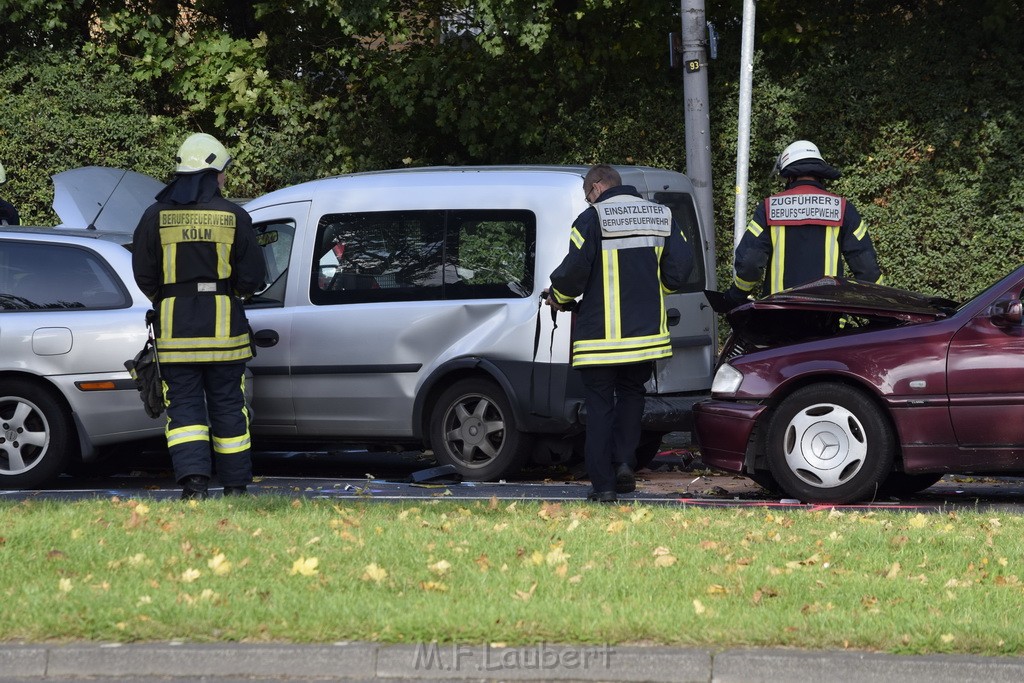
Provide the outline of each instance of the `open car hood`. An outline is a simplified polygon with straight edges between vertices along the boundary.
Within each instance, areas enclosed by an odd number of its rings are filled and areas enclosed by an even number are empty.
[[[705,292],[715,312],[724,313],[733,330],[734,341],[745,341],[744,346],[774,346],[806,340],[875,329],[927,322],[949,317],[959,305],[948,299],[845,278],[826,277],[811,283],[788,289],[730,310],[720,292]]]
[[[95,166],[89,166],[68,170],[51,176],[54,184],[54,195],[53,208],[62,222],[62,227],[73,229],[103,230],[132,233],[147,207],[155,201],[155,196],[165,187],[163,183],[147,175],[124,169]]]

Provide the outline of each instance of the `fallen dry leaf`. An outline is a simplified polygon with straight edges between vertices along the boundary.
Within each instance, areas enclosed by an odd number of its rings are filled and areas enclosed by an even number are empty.
[[[208,561],[208,565],[215,575],[220,576],[226,575],[231,571],[232,563],[226,559],[226,557],[223,553],[219,553]]]
[[[562,505],[559,503],[544,503],[538,512],[538,516],[545,520],[549,520],[556,519],[562,516]]]
[[[572,556],[564,552],[561,545],[556,545],[548,552],[545,558],[546,563],[551,566],[567,563],[568,559]]]
[[[514,598],[524,601],[529,601],[533,596],[535,590],[537,586],[537,582],[534,582],[531,586],[528,591],[523,591],[516,589]]]
[[[443,575],[447,573],[451,570],[452,565],[446,560],[441,560],[429,566],[430,571],[434,573],[439,575]]]
[[[607,533],[620,533],[625,529],[626,525],[623,520],[616,520],[608,524],[606,528]]]
[[[677,559],[668,548],[661,546],[655,548],[652,553],[655,557],[654,564],[657,567],[669,567],[673,565],[677,562]]]
[[[639,508],[630,514],[630,521],[634,523],[639,523],[647,520],[652,517],[652,511],[648,508]]]
[[[928,519],[923,513],[919,513],[911,518],[909,522],[909,526],[915,528],[922,528],[928,525]]]
[[[312,576],[318,574],[318,558],[314,557],[309,558],[299,557],[293,564],[289,573],[291,575]]]
[[[425,591],[440,592],[448,592],[448,586],[441,582],[429,581],[425,581],[420,584],[421,588]]]
[[[386,570],[375,563],[371,563],[364,568],[364,573],[361,577],[363,581],[372,581],[379,583],[386,579],[389,573]]]

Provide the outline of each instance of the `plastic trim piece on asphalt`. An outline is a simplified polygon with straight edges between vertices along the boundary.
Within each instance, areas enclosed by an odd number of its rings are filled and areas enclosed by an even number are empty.
[[[603,645],[533,645],[509,647],[445,644],[389,645],[372,643],[337,643],[330,645],[156,643],[150,644],[25,644],[0,646],[0,681],[120,677],[201,678],[205,679],[254,677],[264,680],[391,680],[646,681],[654,683],[783,681],[794,683],[839,680],[849,683],[896,681],[903,683],[937,683],[943,681],[1019,682],[1024,679],[1024,658],[947,655],[898,655],[844,651],[808,651],[781,649],[732,649],[717,652],[709,649]]]

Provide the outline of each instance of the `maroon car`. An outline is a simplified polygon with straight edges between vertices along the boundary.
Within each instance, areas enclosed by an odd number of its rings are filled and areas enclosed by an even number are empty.
[[[717,469],[741,473],[764,485],[803,501],[842,503],[915,492],[928,487],[947,473],[1024,474],[1024,330],[1021,299],[1024,286],[1024,267],[1018,269],[961,306],[946,299],[850,280],[827,278],[740,306],[726,314],[733,331],[723,350],[712,388],[712,399],[694,406],[694,428],[704,463]],[[707,295],[717,311],[723,310],[714,292]]]

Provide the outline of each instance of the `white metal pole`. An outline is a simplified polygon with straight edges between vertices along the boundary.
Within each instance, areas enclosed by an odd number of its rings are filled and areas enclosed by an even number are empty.
[[[734,225],[734,248],[738,245],[746,225],[749,154],[750,147],[752,86],[753,77],[754,27],[756,0],[743,0],[743,15],[739,86],[739,103],[736,174],[736,195]]]

